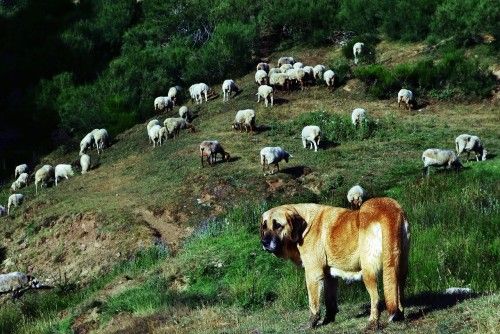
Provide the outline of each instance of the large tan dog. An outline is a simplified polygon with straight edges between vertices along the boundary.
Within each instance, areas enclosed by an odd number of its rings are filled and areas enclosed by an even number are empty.
[[[389,321],[404,319],[402,302],[407,271],[409,244],[409,225],[401,206],[392,198],[377,198],[366,201],[357,211],[315,204],[296,204],[279,206],[265,212],[262,217],[260,232],[264,249],[304,267],[311,315],[309,325],[314,328],[320,321],[320,295],[324,293],[326,312],[322,324],[334,321],[337,310],[337,287],[338,277],[350,280],[363,280],[371,299],[370,326],[378,326],[379,312],[377,306],[379,299],[377,288],[377,278],[381,269],[383,273],[383,284],[386,306],[390,316]]]

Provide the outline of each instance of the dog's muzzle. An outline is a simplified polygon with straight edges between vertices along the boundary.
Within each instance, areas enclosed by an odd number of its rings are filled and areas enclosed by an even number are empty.
[[[263,249],[269,252],[274,253],[275,253],[280,249],[281,245],[280,239],[275,236],[265,236],[262,240]]]

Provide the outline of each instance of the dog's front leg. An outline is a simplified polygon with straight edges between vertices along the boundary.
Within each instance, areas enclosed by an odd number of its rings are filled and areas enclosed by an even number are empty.
[[[312,328],[316,327],[320,319],[320,299],[324,282],[324,278],[323,274],[321,270],[309,270],[306,266],[305,270],[306,274],[306,281],[308,293],[309,305],[310,310],[309,327]]]

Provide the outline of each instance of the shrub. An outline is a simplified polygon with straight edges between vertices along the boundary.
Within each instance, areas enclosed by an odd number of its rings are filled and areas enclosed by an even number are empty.
[[[348,61],[344,59],[338,59],[336,60],[330,59],[327,64],[329,68],[331,68],[334,72],[336,77],[335,78],[335,85],[338,86],[343,85],[351,76],[351,69],[350,65]]]

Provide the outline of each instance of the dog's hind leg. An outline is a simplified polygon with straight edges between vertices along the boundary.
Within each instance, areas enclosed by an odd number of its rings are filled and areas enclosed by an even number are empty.
[[[337,298],[337,293],[338,279],[330,275],[330,273],[325,273],[324,284],[324,298],[326,311],[325,316],[321,324],[324,325],[335,321],[335,317],[338,311]]]
[[[375,329],[378,328],[379,312],[378,308],[379,298],[377,287],[377,273],[367,266],[362,269],[362,275],[365,286],[370,296],[371,303],[371,307],[369,320],[370,322],[369,326]]]

